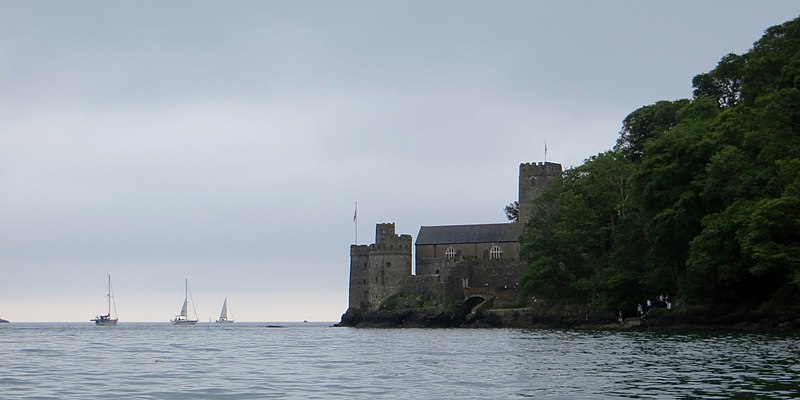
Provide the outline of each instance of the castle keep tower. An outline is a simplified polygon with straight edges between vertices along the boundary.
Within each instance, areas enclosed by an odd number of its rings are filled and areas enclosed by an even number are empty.
[[[392,295],[403,291],[405,278],[411,275],[411,246],[412,240],[410,235],[396,235],[394,223],[382,223],[376,225],[375,243],[368,245],[351,245],[351,250],[349,308],[360,310],[377,309],[386,298]]]
[[[550,183],[562,174],[562,168],[561,164],[548,162],[539,162],[537,163],[526,163],[520,164],[519,175],[519,222],[525,224],[531,217],[535,198],[539,196],[542,190]]]

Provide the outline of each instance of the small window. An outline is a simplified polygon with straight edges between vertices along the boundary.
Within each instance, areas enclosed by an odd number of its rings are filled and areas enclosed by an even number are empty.
[[[452,247],[448,247],[445,253],[447,259],[455,259],[456,255],[457,254],[455,249]]]
[[[390,268],[391,266],[391,262],[388,262],[387,260],[386,264],[386,268]]]
[[[498,246],[497,247],[496,245],[491,248],[490,253],[490,258],[495,260],[499,260],[501,257],[502,253],[502,249]]]

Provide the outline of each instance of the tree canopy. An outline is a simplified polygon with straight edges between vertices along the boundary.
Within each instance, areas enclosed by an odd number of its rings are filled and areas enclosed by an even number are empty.
[[[536,201],[534,212],[520,241],[529,266],[522,283],[527,294],[563,302],[579,302],[611,309],[631,309],[644,298],[663,293],[678,297],[683,302],[752,309],[797,309],[800,287],[800,18],[769,28],[748,53],[724,55],[714,70],[693,77],[694,98],[659,102],[635,110],[623,120],[620,135],[614,149],[587,159],[581,166],[565,171],[561,179],[550,185]]]

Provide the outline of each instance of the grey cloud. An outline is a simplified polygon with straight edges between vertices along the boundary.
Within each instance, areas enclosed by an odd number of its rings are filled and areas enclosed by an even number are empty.
[[[657,100],[691,96],[691,76],[711,68],[724,53],[745,51],[766,27],[796,17],[800,8],[792,2],[709,4],[684,1],[668,4],[564,2],[317,2],[95,2],[83,3],[8,1],[0,4],[0,270],[9,282],[0,297],[0,317],[19,320],[30,314],[23,304],[36,302],[30,293],[72,293],[103,288],[103,276],[111,271],[118,286],[143,304],[135,318],[159,320],[157,301],[180,287],[185,276],[207,293],[237,287],[257,304],[240,314],[241,319],[270,318],[256,311],[279,296],[296,299],[299,293],[314,301],[295,308],[297,316],[325,307],[331,320],[346,308],[348,247],[354,239],[353,202],[359,200],[359,242],[370,242],[375,221],[397,222],[399,231],[415,234],[420,225],[503,221],[502,207],[515,199],[518,163],[541,160],[546,139],[549,159],[570,166],[613,146],[622,118],[630,111]],[[81,320],[96,307],[84,295],[60,296],[64,308],[42,319]]]

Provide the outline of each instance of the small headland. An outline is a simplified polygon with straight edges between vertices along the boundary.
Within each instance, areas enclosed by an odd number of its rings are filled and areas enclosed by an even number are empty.
[[[543,329],[601,329],[624,330],[728,330],[761,332],[800,331],[800,316],[793,312],[774,312],[767,310],[740,310],[708,307],[686,306],[673,309],[653,308],[639,316],[620,316],[616,313],[604,310],[598,310],[578,305],[537,304],[532,306],[517,308],[473,310],[476,308],[453,307],[449,309],[413,308],[368,311],[348,309],[336,326],[362,328],[520,328]]]

